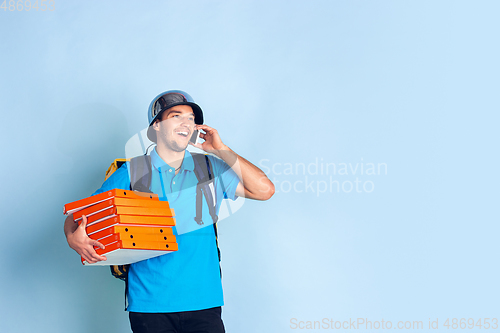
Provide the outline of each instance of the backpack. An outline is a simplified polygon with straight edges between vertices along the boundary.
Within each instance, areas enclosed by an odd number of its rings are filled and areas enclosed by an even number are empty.
[[[194,171],[198,181],[196,192],[196,215],[195,220],[199,225],[203,224],[202,218],[203,196],[205,197],[209,209],[209,213],[212,217],[219,262],[220,264],[221,256],[218,244],[217,225],[218,217],[216,213],[216,200],[210,186],[213,187],[214,177],[211,163],[207,155],[203,154],[191,153],[194,164]],[[126,162],[130,161],[130,189],[136,191],[152,193],[150,189],[152,172],[151,159],[150,155],[142,155],[129,159],[117,159],[111,164],[106,173],[105,180],[108,178]],[[124,281],[126,285],[125,294],[127,290],[127,281],[129,264],[125,265],[111,265],[110,268],[112,276]],[[222,271],[219,263],[220,276],[222,277]]]

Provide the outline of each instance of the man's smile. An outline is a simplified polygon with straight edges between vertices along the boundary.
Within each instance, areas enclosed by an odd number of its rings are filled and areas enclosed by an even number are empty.
[[[185,129],[179,129],[181,130],[177,130],[174,132],[182,137],[186,137],[187,138],[189,134],[189,130]]]

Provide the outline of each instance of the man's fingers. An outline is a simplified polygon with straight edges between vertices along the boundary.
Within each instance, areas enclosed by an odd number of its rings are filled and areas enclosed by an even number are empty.
[[[209,126],[204,124],[198,124],[200,125],[196,125],[197,129],[213,129]]]
[[[81,255],[83,259],[89,263],[97,263],[95,262],[106,260],[106,257],[98,255],[94,248],[95,247],[103,249],[106,247],[104,245],[96,240],[90,239],[85,233],[85,236],[81,235],[80,237],[84,237],[85,239],[82,238],[79,248],[81,249],[76,251]],[[88,219],[83,215],[81,224],[82,228],[84,228]]]
[[[89,251],[86,251],[81,255],[83,259],[89,263],[94,263],[98,261],[96,260],[94,260],[91,255]]]
[[[214,129],[206,125],[197,125],[197,129],[201,129],[208,133],[212,132],[216,129]]]
[[[92,259],[99,261],[107,260],[106,259],[106,257],[102,256],[101,256],[95,251],[94,246],[103,249],[106,247],[101,243],[96,240],[93,240],[92,243],[92,251],[91,253]]]
[[[92,243],[93,246],[98,247],[102,249],[105,249],[105,246],[101,243],[96,240],[95,239]]]
[[[194,144],[191,142],[189,142],[189,144],[199,149],[203,150],[202,145],[199,143]]]
[[[94,249],[93,246],[91,250],[84,251],[86,252],[81,256],[89,263],[94,263],[99,261],[103,261],[107,259],[106,257],[98,255]]]
[[[99,261],[105,261],[107,258],[105,256],[101,256],[96,253],[92,256],[92,259],[96,260],[96,262]]]
[[[90,258],[83,257],[84,260],[91,264],[96,263],[94,262],[98,262]]]
[[[80,224],[81,227],[85,229],[87,224],[87,219],[85,215],[82,215],[82,220]]]

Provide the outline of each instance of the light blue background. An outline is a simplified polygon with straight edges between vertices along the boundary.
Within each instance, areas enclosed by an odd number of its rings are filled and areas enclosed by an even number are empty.
[[[441,331],[446,318],[499,318],[498,174],[499,48],[499,2],[492,1],[193,1],[55,1],[55,11],[0,11],[0,92],[2,159],[0,298],[0,332],[130,332],[127,315],[123,310],[123,283],[111,277],[107,267],[82,267],[77,254],[68,247],[63,234],[62,204],[87,196],[100,186],[105,171],[113,159],[124,156],[125,142],[148,125],[146,111],[152,98],[166,89],[181,89],[189,92],[204,110],[207,124],[216,128],[226,144],[261,168],[276,166],[268,175],[276,181],[278,193],[268,202],[247,201],[239,211],[219,224],[225,298],[223,313],[227,332],[294,332],[290,321],[355,320],[362,317],[372,321],[422,321],[426,329],[429,320],[438,318]],[[283,176],[284,164],[317,163],[386,163],[388,173],[333,175],[294,172]],[[351,191],[305,192],[305,176],[309,183],[369,181],[374,185],[372,193]],[[299,191],[289,190],[294,183]]]

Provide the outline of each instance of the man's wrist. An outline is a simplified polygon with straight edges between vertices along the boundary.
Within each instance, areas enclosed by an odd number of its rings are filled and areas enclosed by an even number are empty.
[[[218,157],[223,159],[223,156],[232,151],[229,147],[224,144],[223,144],[221,148],[220,149],[216,149],[214,153]]]
[[[227,146],[223,146],[226,148],[218,150],[216,155],[220,158],[228,165],[232,168],[234,166],[238,159],[238,155]]]

